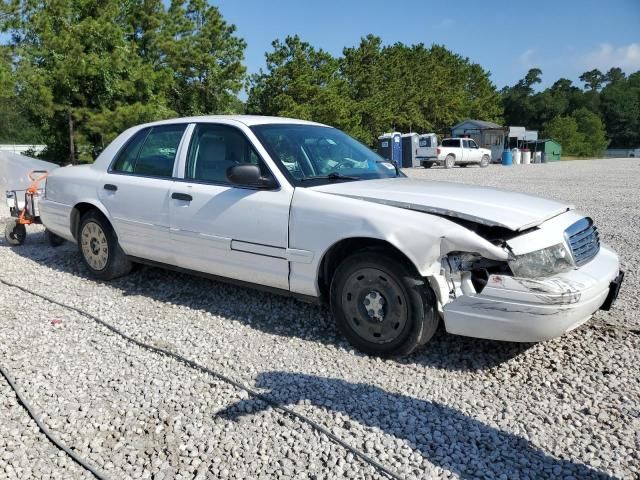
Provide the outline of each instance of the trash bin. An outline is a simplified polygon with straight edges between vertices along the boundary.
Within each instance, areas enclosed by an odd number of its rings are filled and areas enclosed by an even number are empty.
[[[518,148],[514,148],[511,150],[513,162],[511,162],[515,165],[519,165],[521,162],[521,152]]]
[[[527,148],[525,148],[521,150],[522,158],[522,164],[530,164],[531,162],[531,151]]]
[[[513,166],[512,153],[509,149],[505,149],[502,154],[502,165],[505,166]]]
[[[416,167],[420,165],[417,159],[417,155],[419,144],[419,138],[417,133],[410,133],[406,134],[402,134],[401,138],[402,146],[402,168],[411,168]]]
[[[534,163],[539,164],[542,162],[542,152],[535,152],[535,154]]]

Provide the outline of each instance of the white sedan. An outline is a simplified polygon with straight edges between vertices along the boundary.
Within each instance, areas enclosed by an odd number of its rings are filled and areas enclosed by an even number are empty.
[[[308,121],[254,116],[208,116],[164,121],[133,127],[114,140],[92,165],[61,168],[50,174],[41,206],[42,221],[51,232],[77,244],[90,274],[105,281],[129,273],[134,262],[152,264],[259,287],[316,302],[327,302],[341,332],[361,351],[382,355],[409,354],[432,337],[441,319],[449,333],[492,339],[529,342],[553,338],[579,326],[600,308],[608,309],[616,297],[622,278],[616,254],[600,243],[594,222],[564,204],[521,194],[450,183],[411,180],[369,149],[337,129]]]

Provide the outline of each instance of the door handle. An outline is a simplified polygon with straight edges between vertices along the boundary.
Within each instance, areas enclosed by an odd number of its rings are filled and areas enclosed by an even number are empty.
[[[118,187],[116,185],[110,184],[105,184],[103,188],[106,190],[113,191],[117,191]]]
[[[174,192],[173,194],[172,192],[171,198],[174,199],[186,201],[192,201],[192,196],[188,194],[176,192]]]

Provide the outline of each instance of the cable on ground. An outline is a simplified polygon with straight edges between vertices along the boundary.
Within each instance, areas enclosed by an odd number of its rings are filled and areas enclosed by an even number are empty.
[[[46,296],[0,278],[0,283],[10,287],[18,289],[24,292],[66,309],[73,311],[95,322],[135,345],[151,352],[169,357],[193,369],[207,374],[248,393],[251,396],[264,402],[282,413],[310,426],[315,430],[322,434],[383,474],[395,480],[400,480],[404,478],[338,437],[322,425],[261,393],[256,391],[225,375],[203,366],[189,359],[171,351],[142,342],[124,333],[114,326],[92,314],[73,306],[68,305]],[[106,478],[95,470],[84,460],[53,437],[27,403],[21,399],[22,404],[46,436],[59,448],[71,456],[74,460],[93,474],[97,478],[101,480]],[[14,384],[9,382],[19,399],[21,398]],[[4,369],[2,374],[9,380]]]

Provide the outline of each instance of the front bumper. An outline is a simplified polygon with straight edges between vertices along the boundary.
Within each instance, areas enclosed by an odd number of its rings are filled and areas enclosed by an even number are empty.
[[[588,320],[595,311],[615,300],[622,278],[617,255],[603,245],[599,253],[588,263],[574,270],[543,279],[527,279],[498,275],[492,275],[481,293],[461,296],[445,305],[443,313],[446,330],[450,333],[480,338],[519,342],[537,342],[557,337],[576,328]]]

